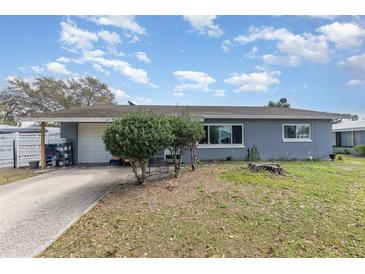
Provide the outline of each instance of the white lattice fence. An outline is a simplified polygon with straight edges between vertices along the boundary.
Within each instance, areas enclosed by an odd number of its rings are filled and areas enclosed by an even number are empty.
[[[29,165],[29,161],[38,160],[41,158],[40,133],[13,133],[11,134],[0,134],[0,168],[5,167],[16,167],[27,166]],[[46,133],[45,140],[46,144],[52,144],[59,143],[64,141],[63,139],[55,136],[48,136],[48,133]]]
[[[13,148],[14,144],[14,134],[0,134],[0,168],[7,167],[13,167],[14,165],[14,153]]]
[[[40,160],[41,156],[40,135],[41,134],[35,133],[18,133],[20,134],[16,134],[15,144],[16,154],[16,166],[19,167],[23,166],[27,166],[29,165],[29,161]]]

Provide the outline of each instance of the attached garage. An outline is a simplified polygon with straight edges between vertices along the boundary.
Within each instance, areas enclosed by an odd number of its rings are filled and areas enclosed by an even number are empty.
[[[112,157],[110,153],[106,151],[102,138],[103,133],[108,123],[78,123],[78,163],[107,163]]]

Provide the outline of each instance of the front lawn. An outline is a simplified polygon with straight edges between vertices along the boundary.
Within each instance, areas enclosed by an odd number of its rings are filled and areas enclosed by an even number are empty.
[[[20,180],[35,176],[39,174],[39,172],[32,170],[28,168],[20,168],[16,169],[12,168],[1,168],[0,171],[0,186]]]
[[[346,158],[342,161],[309,161],[283,162],[287,177],[276,177],[268,173],[251,173],[244,162],[214,163],[201,166],[195,173],[184,169],[180,178],[151,182],[146,186],[122,185],[114,192],[108,195],[93,209],[83,216],[54,243],[42,253],[40,257],[365,257],[365,159],[355,158]]]

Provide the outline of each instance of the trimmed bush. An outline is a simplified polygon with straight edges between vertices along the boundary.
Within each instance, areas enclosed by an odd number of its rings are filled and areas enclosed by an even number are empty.
[[[112,155],[126,159],[130,161],[132,167],[138,183],[143,184],[146,179],[146,166],[153,155],[169,146],[173,139],[172,130],[168,118],[153,113],[137,112],[128,114],[124,117],[115,119],[106,129],[103,136],[103,140],[106,148]]]

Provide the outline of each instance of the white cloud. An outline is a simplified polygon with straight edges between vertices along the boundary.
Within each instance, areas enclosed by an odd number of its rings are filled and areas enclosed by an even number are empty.
[[[63,63],[68,63],[72,61],[68,58],[64,57],[60,57],[55,61]]]
[[[223,97],[225,96],[225,90],[219,89],[217,89],[213,91],[213,94],[214,96]]]
[[[135,20],[135,16],[125,15],[110,15],[106,16],[91,16],[85,17],[89,20],[92,21],[98,25],[108,25],[117,27],[130,32],[133,33],[140,34],[144,34],[146,33],[144,28],[138,24]]]
[[[258,28],[254,27],[250,27],[248,35],[240,35],[234,38],[234,41],[240,44],[247,44],[259,40],[263,40],[276,41],[278,50],[283,53],[289,56],[295,56],[296,59],[313,63],[326,63],[329,58],[329,52],[326,39],[322,36],[318,36],[307,33],[300,34],[294,34],[284,28],[276,29],[272,27],[264,27]]]
[[[44,68],[39,66],[31,66],[32,71],[36,73],[37,74],[42,73],[44,70]]]
[[[97,64],[94,64],[92,65],[95,70],[104,74],[108,76],[110,74],[109,71],[105,70],[101,65]]]
[[[349,81],[344,85],[347,86],[351,87],[355,86],[358,86],[365,85],[365,80],[354,79]]]
[[[83,57],[86,61],[87,60],[94,58],[100,57],[104,57],[105,53],[105,52],[99,49],[95,49],[97,50],[87,50],[83,51]]]
[[[13,81],[18,77],[14,75],[10,75],[6,77],[5,80],[5,81],[9,82]]]
[[[175,92],[171,94],[174,96],[179,97],[183,97],[184,95],[184,93],[182,92]]]
[[[115,32],[111,32],[104,30],[102,31],[100,31],[97,33],[99,37],[105,41],[107,43],[112,46],[117,44],[121,42],[120,35]]]
[[[250,51],[245,54],[244,53],[244,57],[248,58],[249,59],[253,59],[257,57],[258,48],[259,47],[255,46],[250,50],[252,51]]]
[[[130,78],[133,82],[139,83],[148,84],[155,87],[155,85],[151,84],[146,71],[142,69],[138,69],[133,67],[128,63],[124,61],[117,59],[109,59],[102,57],[89,57],[88,60],[89,61],[95,62],[102,66],[111,68]]]
[[[129,43],[133,43],[131,44],[136,43],[141,41],[139,37],[136,35],[134,35],[129,41]]]
[[[135,55],[137,59],[145,63],[151,63],[151,60],[150,60],[145,52],[143,52],[139,51],[141,52],[136,52]]]
[[[280,56],[269,54],[267,54],[262,56],[262,59],[265,65],[273,65],[292,66],[294,67],[300,65],[301,62],[299,57],[295,55],[289,56]]]
[[[344,23],[334,22],[334,23],[317,28],[317,31],[323,34],[326,38],[328,40],[334,43],[338,49],[349,49],[358,47],[363,44],[363,39],[365,35],[365,30],[359,26],[355,24],[349,23]]]
[[[137,97],[133,99],[132,98],[132,102],[136,104],[137,105],[147,105],[151,103],[152,101],[152,99],[150,98],[141,97]]]
[[[224,82],[232,85],[239,86],[234,92],[248,92],[252,91],[257,92],[265,92],[272,86],[280,84],[278,77],[281,73],[280,71],[272,71],[270,72],[256,72],[248,74],[243,73],[239,74],[240,73],[232,73],[229,78],[225,79]]]
[[[74,48],[79,49],[89,49],[93,47],[93,42],[99,41],[98,40],[98,38],[96,34],[88,31],[87,30],[83,30],[77,27],[77,25],[71,21],[63,21],[59,24],[61,24],[61,36],[60,38],[61,42],[68,46],[74,47]],[[72,47],[71,50],[74,50]]]
[[[184,19],[188,21],[193,29],[195,31],[199,33],[199,34],[206,35],[210,37],[214,37],[216,38],[220,37],[223,33],[223,30],[218,26],[220,25],[213,23],[216,18],[216,16],[212,15],[213,16],[204,15],[200,16],[194,15],[187,15],[189,16],[184,16]]]
[[[209,85],[215,83],[216,81],[215,79],[204,72],[194,71],[175,71],[173,72],[178,81],[183,82],[175,87],[175,90],[180,92],[186,90],[196,90],[209,91]]]
[[[51,62],[46,65],[48,71],[49,71],[56,74],[61,74],[68,75],[72,73],[68,70],[67,69],[65,65],[57,62]]]
[[[365,73],[365,54],[361,54],[363,55],[357,55],[349,57],[344,61],[339,62],[339,66],[349,71],[350,72],[357,74],[361,74]]]
[[[231,41],[227,39],[225,40],[221,43],[221,48],[222,48],[224,52],[228,52],[230,49],[232,45]]]
[[[130,98],[130,95],[129,95],[124,91],[120,89],[117,89],[111,88],[112,93],[114,94],[117,102],[119,103],[125,100],[126,99]]]

